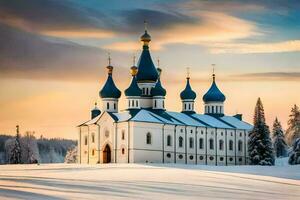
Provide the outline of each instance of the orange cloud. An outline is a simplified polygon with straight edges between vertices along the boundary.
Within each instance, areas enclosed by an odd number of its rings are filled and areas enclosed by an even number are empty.
[[[40,33],[44,35],[51,36],[67,38],[110,38],[114,36],[116,34],[112,31],[106,30],[93,29],[87,30],[89,29],[85,29],[83,30],[51,30],[41,31]]]
[[[188,44],[200,44],[205,45],[212,42],[227,42],[252,36],[262,34],[257,31],[255,24],[251,22],[234,17],[224,13],[212,12],[205,11],[200,13],[192,13],[193,16],[198,18],[199,22],[196,24],[178,24],[174,25],[167,29],[161,30],[155,33],[151,34],[155,40],[153,47],[158,50],[164,47],[164,45],[177,43]],[[140,45],[136,42],[131,41],[129,42],[123,42],[113,43],[106,46],[106,48],[115,50],[124,51],[129,50],[127,49],[135,50],[140,48]]]
[[[236,54],[257,53],[270,53],[287,52],[291,52],[300,51],[300,40],[291,40],[287,41],[271,43],[261,43],[257,44],[239,43],[221,43],[213,44],[211,48],[211,52],[216,54],[221,53],[232,53]]]

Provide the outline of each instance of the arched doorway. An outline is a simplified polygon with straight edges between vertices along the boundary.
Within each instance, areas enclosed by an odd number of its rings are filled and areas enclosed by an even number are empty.
[[[104,149],[103,154],[103,163],[110,163],[111,161],[111,150],[108,144],[107,144]]]

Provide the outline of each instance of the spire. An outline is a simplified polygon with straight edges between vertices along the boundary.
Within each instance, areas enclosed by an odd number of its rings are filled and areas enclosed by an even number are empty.
[[[108,71],[108,77],[105,84],[101,90],[100,90],[99,94],[101,98],[120,98],[121,94],[120,90],[117,88],[114,82],[112,77],[113,71],[113,66],[111,64],[111,58],[109,53],[108,56],[108,66],[106,67]]]
[[[190,76],[189,67],[187,67],[187,73],[186,82],[186,86],[185,88],[180,94],[181,99],[184,100],[190,99],[194,100],[196,98],[196,94],[192,89],[190,85]]]
[[[99,108],[97,106],[97,102],[95,102],[95,104],[93,105],[95,105],[94,109],[91,110],[91,119],[95,118],[96,117],[101,114],[101,112]]]
[[[148,22],[144,21],[144,25],[145,31],[143,35],[141,36],[141,40],[143,43],[143,47],[146,48],[147,48],[149,43],[151,40],[151,36],[148,34],[147,29],[147,23]]]
[[[215,64],[212,64],[213,74],[212,72],[213,82],[215,82]]]
[[[213,68],[213,75],[212,73],[213,80],[212,84],[210,88],[203,97],[203,101],[206,102],[224,102],[226,99],[225,95],[220,91],[216,83],[216,79],[215,70],[215,64],[212,64]]]
[[[143,43],[143,50],[138,62],[138,66],[137,81],[140,82],[150,82],[154,83],[157,81],[158,77],[158,73],[155,66],[154,65],[150,54],[149,47],[148,45],[151,40],[151,36],[147,33],[147,26],[145,26],[145,33],[141,36],[141,40]]]

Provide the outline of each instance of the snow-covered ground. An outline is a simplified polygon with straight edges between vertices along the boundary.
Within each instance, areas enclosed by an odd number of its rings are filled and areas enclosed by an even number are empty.
[[[157,164],[153,165],[133,164],[82,165],[70,164],[45,164],[40,165],[6,165],[0,166],[0,199],[44,199],[77,199],[81,200],[88,199],[98,200],[109,199],[215,199],[258,199],[271,200],[300,199],[300,166],[275,166],[271,167],[253,166],[230,166],[226,167],[210,166],[180,165],[167,165]]]

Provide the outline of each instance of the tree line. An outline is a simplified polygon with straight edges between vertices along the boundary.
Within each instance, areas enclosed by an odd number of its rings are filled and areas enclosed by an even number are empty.
[[[294,105],[291,110],[291,114],[289,116],[288,127],[285,133],[280,122],[277,117],[273,122],[272,135],[269,128],[269,127],[266,123],[264,110],[262,102],[260,98],[258,98],[255,108],[254,117],[253,128],[249,135],[248,147],[250,163],[252,165],[274,165],[275,162],[275,158],[285,157],[289,156],[289,164],[300,164],[300,111],[298,106]]]
[[[35,133],[31,131],[27,131],[21,135],[19,130],[19,126],[16,126],[16,136],[0,135],[0,164],[22,164],[45,163],[60,163],[64,161],[67,151],[77,145],[76,141],[64,139],[57,138],[53,138],[49,139],[42,136],[39,138],[35,138]]]

